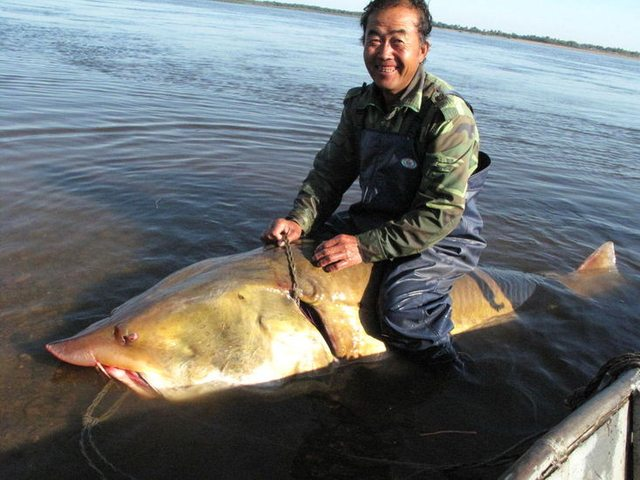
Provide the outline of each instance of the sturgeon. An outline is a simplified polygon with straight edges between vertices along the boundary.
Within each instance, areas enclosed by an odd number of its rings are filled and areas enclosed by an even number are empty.
[[[293,246],[292,251],[300,295],[300,303],[291,297],[292,281],[285,250],[270,245],[245,253],[203,260],[176,272],[114,310],[110,316],[88,327],[72,337],[47,344],[46,348],[58,359],[79,366],[94,367],[146,397],[162,396],[170,400],[191,399],[215,390],[243,385],[267,384],[301,374],[322,370],[332,365],[381,354],[386,350],[381,338],[377,318],[377,302],[380,279],[379,269],[363,264],[329,274],[311,264],[314,243],[305,240]],[[592,295],[616,283],[618,275],[613,243],[607,242],[599,248],[575,271],[566,275],[543,276],[496,269],[478,269],[456,281],[452,291],[453,335],[488,325],[496,318],[511,313],[529,299],[538,285],[548,282],[558,282],[579,295]]]

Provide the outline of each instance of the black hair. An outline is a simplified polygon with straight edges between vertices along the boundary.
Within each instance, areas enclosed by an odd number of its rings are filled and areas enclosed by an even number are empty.
[[[387,8],[403,5],[409,6],[416,9],[419,14],[419,20],[418,29],[422,43],[427,43],[430,34],[432,29],[432,17],[428,6],[424,0],[372,0],[364,9],[360,19],[360,24],[363,30],[362,42],[364,42],[368,20],[371,14]]]

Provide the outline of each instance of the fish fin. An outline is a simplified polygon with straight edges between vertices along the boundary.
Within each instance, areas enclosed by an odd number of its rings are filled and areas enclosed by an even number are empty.
[[[609,270],[611,271],[616,270],[616,259],[614,243],[610,241],[603,244],[588,257],[576,271],[576,272],[581,273],[597,270]]]

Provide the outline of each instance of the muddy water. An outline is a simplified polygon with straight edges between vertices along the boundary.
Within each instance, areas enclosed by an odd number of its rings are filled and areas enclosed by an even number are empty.
[[[79,450],[81,415],[106,382],[95,371],[60,364],[43,350],[45,342],[77,332],[171,272],[200,259],[244,251],[259,246],[258,237],[268,219],[286,212],[315,154],[336,125],[344,92],[368,79],[361,60],[356,19],[208,1],[7,1],[0,12],[0,478],[98,478]],[[108,478],[439,478],[445,466],[484,461],[567,416],[562,400],[615,354],[640,350],[638,307],[640,256],[638,125],[640,63],[626,59],[437,30],[427,67],[453,84],[475,106],[485,148],[494,158],[493,170],[482,200],[489,246],[482,262],[519,271],[571,271],[600,243],[614,240],[626,285],[597,299],[580,299],[552,286],[543,287],[513,320],[459,338],[460,346],[470,357],[466,374],[441,379],[396,360],[350,366],[279,389],[228,391],[191,404],[173,405],[128,397],[116,414],[93,431],[95,444],[118,471],[93,457]],[[494,478],[505,466],[449,470],[452,478]],[[108,395],[105,406],[117,399],[118,392]]]

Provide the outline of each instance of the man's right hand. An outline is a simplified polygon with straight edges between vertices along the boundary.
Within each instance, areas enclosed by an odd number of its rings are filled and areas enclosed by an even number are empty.
[[[262,234],[261,239],[266,243],[274,243],[281,247],[284,246],[284,238],[285,234],[290,242],[298,240],[302,235],[302,230],[299,224],[294,221],[283,218],[278,218],[272,222],[268,228]]]

